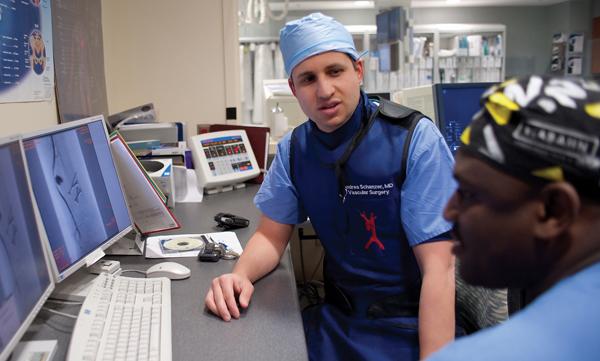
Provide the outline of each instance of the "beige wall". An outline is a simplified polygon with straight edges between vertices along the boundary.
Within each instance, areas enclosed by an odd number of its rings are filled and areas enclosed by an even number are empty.
[[[56,108],[55,97],[53,96],[52,101],[42,102],[12,103],[0,104],[0,138],[50,127],[59,123]]]
[[[175,2],[160,0],[102,0],[102,10],[104,53],[109,112],[113,113],[148,102],[154,103],[160,121],[183,121],[187,123],[187,135],[194,135],[197,123],[225,123],[225,64],[223,42],[224,34],[222,0],[179,0]]]
[[[102,10],[105,72],[109,112],[113,113],[148,102],[153,102],[161,121],[186,121],[188,135],[194,135],[197,123],[225,123],[225,106],[237,106],[236,94],[227,94],[225,81],[231,82],[229,89],[237,89],[237,73],[225,75],[225,68],[231,69],[232,60],[237,62],[237,45],[224,49],[223,43],[225,28],[232,27],[228,38],[237,39],[237,24],[232,24],[232,14],[227,14],[225,18],[230,25],[224,26],[223,8],[231,10],[233,0],[179,0],[175,2],[160,0],[102,0]],[[54,95],[51,102],[37,102],[0,104],[0,137],[46,128],[59,123]]]

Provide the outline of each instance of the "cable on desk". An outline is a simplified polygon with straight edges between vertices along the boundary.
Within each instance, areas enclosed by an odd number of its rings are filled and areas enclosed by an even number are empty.
[[[320,304],[324,302],[324,283],[321,281],[313,280],[324,261],[325,251],[321,248],[321,254],[315,267],[312,271],[308,280],[306,277],[306,269],[305,265],[303,241],[308,240],[317,240],[319,239],[317,234],[309,235],[305,235],[303,227],[299,227],[298,232],[300,255],[302,278],[302,283],[298,282],[297,285],[298,296],[301,308],[303,310],[309,307]]]
[[[303,240],[318,240],[319,238],[317,234],[307,235],[304,234],[304,227],[298,227],[298,235],[300,252],[301,268],[302,273],[303,283],[307,282],[305,270],[304,253]],[[308,280],[309,283],[317,272],[319,265],[322,261],[322,257],[318,263],[316,268],[313,272],[311,276]],[[324,257],[324,251],[321,256]]]
[[[302,235],[299,228],[299,243],[300,253],[301,267],[303,282],[305,285],[306,281],[306,277],[305,268],[304,257],[303,244]]]
[[[42,307],[42,309],[51,313],[65,317],[75,319],[77,319],[77,316],[75,315],[70,314],[61,312],[50,308],[48,307]]]
[[[315,277],[320,265],[321,265],[324,260],[324,257],[325,253],[324,249],[321,249],[321,254],[320,258],[315,267],[309,279],[309,282],[313,280],[314,280]]]

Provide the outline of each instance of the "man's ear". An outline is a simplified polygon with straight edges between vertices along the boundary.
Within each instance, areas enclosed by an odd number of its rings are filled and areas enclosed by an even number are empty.
[[[362,82],[364,78],[364,61],[363,59],[359,59],[356,61],[355,68],[358,74],[359,80]]]
[[[291,90],[293,95],[296,96],[295,86],[293,82],[291,75],[288,79],[288,84]]]
[[[551,239],[559,236],[565,232],[575,221],[580,212],[581,204],[581,200],[575,188],[570,184],[566,182],[553,182],[543,187],[539,195],[541,202],[538,217],[538,221],[535,230],[537,237],[544,239]]]

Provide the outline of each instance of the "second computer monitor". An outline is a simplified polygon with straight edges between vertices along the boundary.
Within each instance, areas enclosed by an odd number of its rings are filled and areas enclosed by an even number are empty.
[[[480,99],[484,92],[495,83],[455,83],[451,84],[434,84],[434,101],[436,117],[439,128],[453,154],[455,153],[460,144],[460,136],[462,132],[471,121],[474,114],[480,110]]]
[[[39,230],[41,226],[36,216],[25,165],[21,144],[18,139],[0,140],[0,168],[3,172],[0,181],[0,360],[6,360],[29,326],[54,288]]]
[[[96,250],[106,248],[126,234],[132,229],[132,222],[111,153],[103,119],[99,116],[75,122],[67,123],[49,130],[28,135],[24,142],[25,150],[34,193],[46,231],[53,257],[56,280],[61,281],[86,263],[86,257]]]

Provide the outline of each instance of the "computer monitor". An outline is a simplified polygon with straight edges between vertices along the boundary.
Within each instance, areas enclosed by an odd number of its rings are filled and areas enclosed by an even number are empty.
[[[397,91],[392,94],[392,100],[395,102],[419,111],[432,120],[437,125],[435,114],[432,84],[409,88],[407,88]]]
[[[484,91],[496,83],[454,83],[452,84],[434,84],[434,101],[436,118],[440,130],[453,154],[455,153],[460,144],[460,136],[465,127],[471,122],[473,115],[479,111],[481,107],[479,101]]]
[[[0,168],[2,172],[0,179],[0,325],[0,361],[8,358],[54,288],[47,255],[42,241],[41,224],[33,202],[21,143],[19,139],[0,139]]]
[[[263,117],[265,125],[271,128],[271,132],[275,130],[274,114],[273,109],[279,107],[283,110],[284,115],[287,117],[289,126],[294,127],[301,124],[308,119],[302,110],[296,98],[292,93],[287,79],[265,79],[263,82],[263,94],[264,98]]]
[[[376,40],[378,44],[386,43],[390,41],[390,21],[391,11],[382,11],[376,15]]]
[[[24,146],[33,190],[45,228],[52,253],[51,264],[57,283],[61,281],[85,264],[90,265],[103,255],[99,250],[105,249],[125,235],[132,229],[132,222],[110,149],[106,130],[102,115],[58,126],[48,130],[26,135],[24,139]]]
[[[377,44],[377,48],[379,63],[379,72],[388,72],[392,71],[392,60],[391,49],[390,44],[386,43],[384,44]]]
[[[367,96],[369,99],[377,100],[380,98],[387,100],[391,100],[390,97],[390,93],[388,92],[369,92],[368,91]]]

